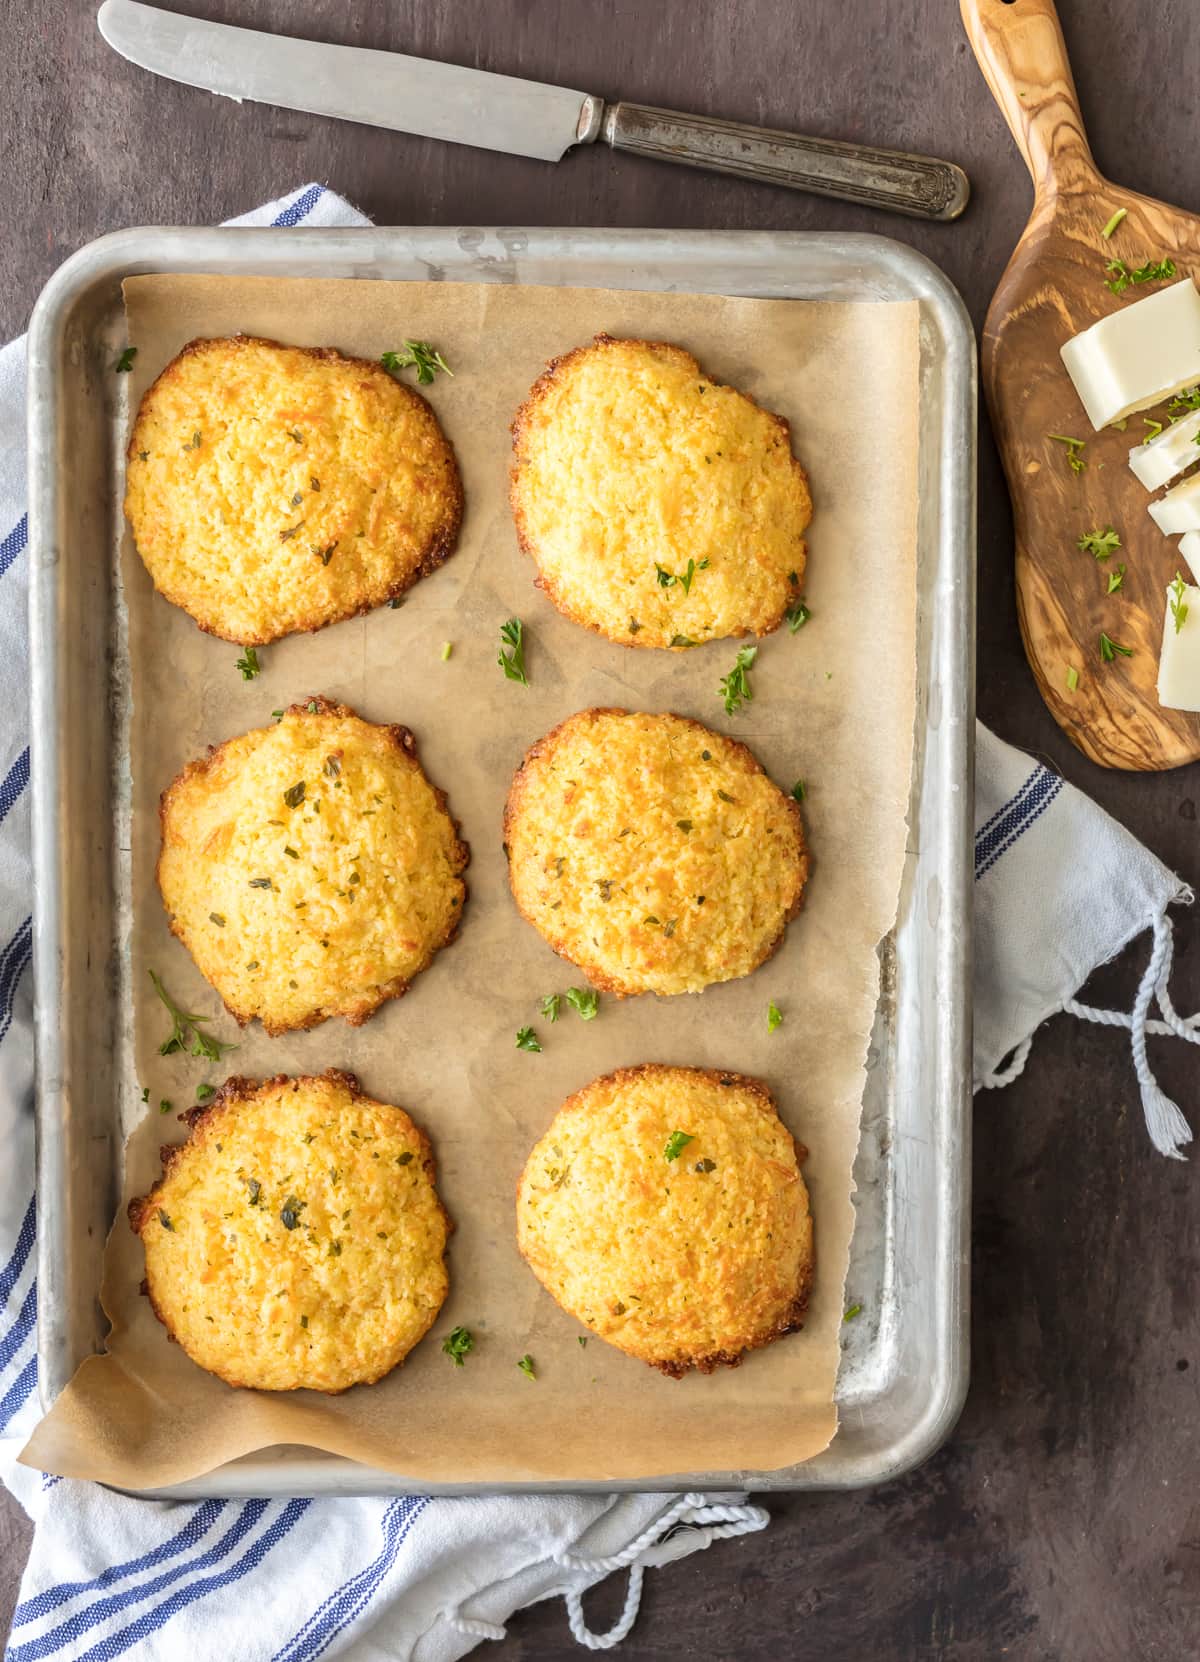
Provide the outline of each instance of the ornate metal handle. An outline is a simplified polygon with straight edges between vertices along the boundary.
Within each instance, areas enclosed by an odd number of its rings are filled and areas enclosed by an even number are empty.
[[[723,120],[621,102],[606,108],[600,134],[612,148],[887,209],[916,217],[950,221],[962,213],[969,196],[969,182],[961,168],[935,158],[764,129]]]

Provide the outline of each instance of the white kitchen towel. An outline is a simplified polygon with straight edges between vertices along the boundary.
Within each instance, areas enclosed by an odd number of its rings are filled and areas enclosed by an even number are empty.
[[[975,815],[975,885],[974,1058],[976,1087],[1008,1085],[1023,1069],[1038,1025],[1057,1011],[1130,1031],[1133,1063],[1150,1138],[1161,1153],[1177,1159],[1193,1135],[1181,1111],[1159,1088],[1149,1067],[1147,1034],[1173,1036],[1200,1044],[1200,1014],[1184,1019],[1175,1012],[1168,987],[1174,946],[1169,907],[1193,902],[1192,890],[1107,813],[1050,769],[978,727]],[[1130,1013],[1109,1011],[1081,1003],[1074,997],[1093,971],[1143,933],[1149,935],[1146,967]],[[1151,1019],[1151,1005],[1157,999],[1163,1020]]]
[[[740,1494],[525,1497],[247,1500],[176,1503],[133,1499],[87,1483],[42,1476],[14,1463],[39,1413],[36,1391],[33,1160],[28,807],[24,340],[0,350],[0,734],[0,943],[0,1089],[0,1475],[36,1522],[6,1662],[130,1659],[134,1662],[310,1662],[319,1656],[365,1662],[450,1662],[503,1631],[514,1610],[554,1595],[565,1596],[571,1632],[590,1649],[610,1648],[628,1632],[636,1615],[644,1569],[767,1525],[767,1514]],[[361,225],[366,220],[333,192],[311,184],[233,223],[282,226]],[[607,1635],[589,1634],[581,1612],[582,1591],[613,1571],[629,1569],[623,1614]]]

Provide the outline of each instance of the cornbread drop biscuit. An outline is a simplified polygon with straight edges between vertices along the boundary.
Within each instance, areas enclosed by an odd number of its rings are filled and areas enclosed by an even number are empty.
[[[343,356],[333,349],[305,349],[242,336],[190,342],[144,395],[128,446],[125,510],[140,554],[157,589],[209,632],[239,644],[262,645],[294,631],[311,631],[379,606],[440,565],[454,546],[462,514],[462,488],[454,453],[427,401],[375,363]]]
[[[188,765],[162,795],[158,881],[171,926],[240,1024],[258,1018],[273,1036],[339,1015],[358,1026],[389,998],[399,997],[457,931],[467,891],[461,875],[470,857],[440,792],[424,776],[408,729],[368,723],[348,708],[316,697],[288,708],[277,723],[230,740]]]
[[[354,1075],[332,1070],[321,1076],[230,1079],[210,1103],[181,1116],[191,1127],[188,1142],[162,1150],[163,1176],[145,1197],[131,1202],[128,1216],[145,1249],[146,1289],[157,1317],[195,1363],[232,1385],[275,1391],[308,1388],[332,1394],[380,1378],[401,1362],[431,1327],[449,1287],[444,1255],[451,1224],[438,1197],[430,1143],[404,1110],[364,1096]]]
[[[693,1368],[706,1373],[801,1327],[813,1275],[813,1233],[807,1191],[799,1167],[806,1154],[779,1119],[768,1088],[754,1078],[702,1069],[648,1064],[604,1075],[567,1099],[529,1158],[517,1187],[518,1243],[522,1255],[557,1303],[606,1341],[675,1378]]]
[[[772,632],[801,597],[811,502],[805,473],[791,451],[789,424],[732,387],[718,384],[678,345],[603,336],[551,362],[514,419],[511,501],[521,546],[538,564],[538,582],[563,614],[621,644],[679,649],[721,637]]]
[[[572,716],[531,748],[513,780],[503,820],[511,886],[518,907],[555,951],[583,969],[594,985],[616,995],[686,993],[748,974],[777,949],[787,923],[800,909],[809,866],[798,804],[771,781],[747,747],[682,716],[596,708]]]

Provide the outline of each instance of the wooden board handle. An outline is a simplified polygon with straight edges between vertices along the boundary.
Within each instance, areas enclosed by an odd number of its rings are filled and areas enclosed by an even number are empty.
[[[1027,164],[1038,193],[1088,185],[1098,177],[1087,140],[1061,28],[1053,0],[959,0],[966,33],[982,71]]]

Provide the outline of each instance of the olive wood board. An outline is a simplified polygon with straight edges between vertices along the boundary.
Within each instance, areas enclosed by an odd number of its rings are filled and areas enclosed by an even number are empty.
[[[1144,771],[1173,768],[1200,758],[1200,716],[1162,708],[1155,692],[1167,587],[1178,569],[1189,576],[1175,539],[1161,533],[1147,512],[1152,498],[1128,467],[1129,449],[1154,431],[1134,414],[1124,428],[1094,433],[1060,357],[1063,342],[1098,319],[1162,289],[1161,281],[1133,285],[1117,296],[1106,284],[1106,261],[1121,259],[1131,268],[1170,258],[1181,278],[1200,273],[1200,218],[1106,181],[1092,160],[1054,0],[960,0],[971,47],[1033,177],[1034,201],[1030,219],[994,295],[985,320],[982,352],[983,384],[1014,507],[1016,592],[1022,637],[1038,686],[1053,716],[1079,749],[1101,766]],[[1111,527],[1121,536],[1121,548],[1102,561],[1077,546],[1082,534]],[[1080,472],[1070,467],[1071,450],[1053,434],[1085,440]],[[1101,658],[1100,634],[1131,651]],[[1102,232],[1121,208],[1126,215],[1107,239]],[[1116,591],[1107,586],[1121,564],[1126,571]],[[1144,414],[1166,423],[1162,407]]]

